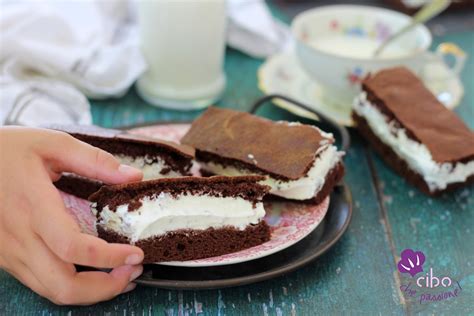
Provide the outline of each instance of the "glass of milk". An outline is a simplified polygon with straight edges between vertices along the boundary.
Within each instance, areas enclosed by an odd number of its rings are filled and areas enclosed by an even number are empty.
[[[180,110],[199,109],[210,105],[219,98],[225,87],[225,75],[223,71],[223,61],[225,49],[225,33],[226,23],[225,0],[190,1],[160,0],[139,0],[138,5],[141,48],[149,68],[137,81],[136,88],[139,95],[148,102],[154,105],[167,108]]]

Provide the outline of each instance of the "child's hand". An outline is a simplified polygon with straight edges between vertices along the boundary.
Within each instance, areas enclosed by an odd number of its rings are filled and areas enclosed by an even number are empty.
[[[89,304],[109,299],[119,294],[132,290],[136,284],[130,282],[142,273],[143,251],[137,247],[120,244],[110,244],[99,238],[81,233],[77,224],[67,212],[60,196],[52,182],[58,179],[63,171],[71,172],[108,183],[115,184],[141,180],[142,174],[139,170],[119,164],[113,156],[101,150],[79,141],[65,133],[39,129],[12,127],[0,128],[0,266],[37,293],[58,304]],[[110,273],[100,272],[76,272],[74,264],[106,268],[114,268]]]

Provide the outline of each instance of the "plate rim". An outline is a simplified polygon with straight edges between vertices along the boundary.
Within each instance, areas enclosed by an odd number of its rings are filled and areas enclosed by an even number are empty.
[[[251,284],[281,276],[289,273],[301,268],[311,262],[325,253],[337,243],[346,231],[352,219],[353,211],[353,202],[352,193],[348,185],[343,181],[337,185],[343,188],[343,194],[347,196],[348,214],[344,223],[341,228],[334,237],[321,248],[307,257],[293,264],[289,264],[283,267],[262,272],[255,274],[237,277],[218,280],[193,281],[159,280],[146,279],[141,276],[133,282],[139,285],[176,290],[202,290],[226,288]]]
[[[177,261],[171,262],[172,264],[158,262],[156,263],[151,263],[151,264],[164,266],[175,267],[197,268],[214,267],[230,265],[248,262],[254,260],[262,258],[275,254],[288,248],[294,245],[302,240],[313,232],[324,220],[328,212],[330,203],[330,196],[328,196],[320,203],[323,203],[328,197],[329,199],[328,205],[320,221],[315,224],[300,239],[295,240],[291,240],[290,242],[268,250],[263,255],[259,255],[239,261],[223,262],[218,262],[211,265],[204,263],[194,265],[190,265],[180,264],[181,262]],[[194,259],[189,261],[195,261]],[[245,251],[245,249],[240,251]],[[261,246],[259,245],[254,247]]]

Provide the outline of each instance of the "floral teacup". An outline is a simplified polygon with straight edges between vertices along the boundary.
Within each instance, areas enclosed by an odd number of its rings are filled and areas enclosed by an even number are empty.
[[[419,25],[399,38],[393,43],[387,46],[385,51],[378,57],[373,57],[374,51],[382,42],[411,21],[409,16],[390,10],[373,7],[350,5],[336,5],[316,8],[302,13],[295,18],[292,24],[292,31],[297,43],[296,48],[298,59],[303,69],[324,88],[324,101],[332,105],[346,107],[351,104],[354,97],[360,90],[360,82],[369,73],[385,68],[403,65],[423,77],[426,64],[434,62],[439,63],[443,54],[453,54],[456,58],[456,62],[448,76],[456,76],[462,69],[465,57],[465,53],[453,44],[441,44],[436,55],[428,52],[432,39],[430,32],[424,25]]]

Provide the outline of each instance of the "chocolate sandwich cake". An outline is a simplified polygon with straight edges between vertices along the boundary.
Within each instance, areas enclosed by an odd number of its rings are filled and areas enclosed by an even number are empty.
[[[470,183],[474,182],[474,134],[455,113],[449,110],[439,102],[435,96],[424,86],[423,82],[406,68],[399,67],[384,70],[369,76],[362,83],[362,92],[354,101],[352,115],[358,130],[387,163],[410,183],[429,195],[434,195]]]
[[[143,174],[143,180],[174,177],[186,176],[190,175],[190,169],[192,165],[192,160],[194,156],[194,150],[190,147],[169,142],[153,138],[129,134],[123,131],[89,126],[51,126],[49,128],[65,132],[82,141],[94,146],[102,149],[110,153],[122,163],[136,168],[142,170]],[[65,192],[87,199],[89,195],[97,191],[103,184],[97,180],[83,178],[73,174],[63,174],[63,176],[55,183],[56,187]]]
[[[300,200],[312,200],[316,203],[320,202],[331,192],[333,187],[343,177],[344,169],[341,158],[343,154],[334,145],[334,139],[332,134],[326,133],[315,127],[298,123],[281,122],[275,122],[246,113],[211,107],[192,124],[191,128],[180,142],[195,148],[196,152],[196,159],[199,163],[203,173],[230,176],[237,176],[254,174],[266,176],[261,183],[270,186],[270,193],[287,199]]]
[[[263,219],[265,212],[261,198],[268,192],[269,187],[258,184],[264,177],[254,176],[228,177],[217,176],[208,178],[190,177],[160,179],[113,186],[103,186],[89,198],[97,218],[97,230],[100,237],[110,242],[132,244],[142,248],[145,254],[144,263],[171,261],[184,261],[217,256],[238,251],[264,243],[270,239],[270,228]]]

